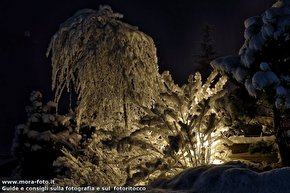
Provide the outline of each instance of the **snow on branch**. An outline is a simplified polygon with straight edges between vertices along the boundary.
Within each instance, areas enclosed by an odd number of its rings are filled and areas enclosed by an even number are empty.
[[[109,130],[120,127],[125,128],[131,128],[132,121],[138,118],[143,112],[137,105],[149,107],[153,104],[157,94],[159,79],[156,50],[153,40],[145,34],[139,31],[134,27],[121,21],[122,15],[113,12],[109,6],[101,6],[98,11],[87,9],[79,11],[72,17],[62,24],[59,30],[52,38],[47,54],[51,53],[52,67],[52,88],[55,92],[55,102],[59,102],[65,89],[69,92],[76,92],[78,97],[77,114],[77,121],[78,125],[86,123],[96,126],[98,128],[105,128]]]
[[[290,86],[289,82],[290,68],[290,56],[288,51],[290,48],[290,4],[289,0],[278,0],[272,7],[267,10],[260,16],[255,16],[247,19],[244,23],[246,29],[244,33],[245,41],[239,52],[239,56],[229,57],[225,57],[217,59],[211,62],[211,66],[228,74],[241,83],[243,83],[251,96],[258,97],[259,93],[266,92],[269,97],[275,100],[276,107],[281,108],[290,108]],[[283,96],[276,94],[276,88],[283,88]]]

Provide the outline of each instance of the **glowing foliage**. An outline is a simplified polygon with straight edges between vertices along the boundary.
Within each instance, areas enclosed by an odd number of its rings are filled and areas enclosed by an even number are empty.
[[[44,127],[45,132],[54,132],[58,134],[45,135],[45,138],[38,138],[41,142],[48,140],[53,147],[55,141],[62,142],[57,144],[63,144],[63,148],[54,148],[63,156],[56,156],[53,165],[56,169],[57,184],[74,185],[143,185],[163,176],[171,176],[186,168],[210,163],[225,156],[215,148],[217,140],[221,138],[221,131],[225,129],[221,112],[216,109],[214,102],[224,94],[223,88],[227,79],[214,71],[203,84],[199,73],[190,76],[187,84],[181,87],[175,84],[168,71],[160,75],[158,71],[155,46],[151,38],[131,26],[120,21],[121,15],[113,13],[109,6],[101,7],[99,11],[87,10],[80,11],[64,23],[52,39],[48,53],[52,52],[52,86],[55,91],[55,101],[58,102],[66,88],[69,93],[76,92],[78,99],[75,110],[70,109],[70,115],[58,117],[56,126],[62,125],[63,133],[51,128]],[[42,115],[43,122],[32,114],[31,122],[41,123],[40,127],[52,118],[58,116]],[[29,129],[28,138],[36,138],[40,135],[36,129]],[[39,151],[42,146],[34,146],[30,151]],[[42,105],[35,101],[36,106]]]
[[[151,119],[155,120],[159,116],[161,125],[158,130],[154,132],[154,135],[161,135],[167,142],[163,152],[165,156],[171,159],[170,162],[175,161],[174,165],[169,164],[172,169],[176,167],[184,168],[211,163],[216,157],[222,155],[215,155],[216,151],[214,151],[213,146],[216,141],[221,138],[221,131],[226,130],[226,128],[223,123],[223,118],[220,113],[215,107],[216,100],[224,95],[223,87],[227,81],[225,77],[219,77],[218,72],[212,72],[205,83],[202,83],[200,74],[190,75],[188,83],[180,88],[178,85],[175,85],[169,73],[165,71],[162,75],[166,89],[160,95],[161,100],[157,107],[152,110],[153,114],[146,117],[147,121]]]
[[[77,121],[78,127],[82,124],[113,130],[121,135],[126,135],[127,130],[134,129],[132,123],[145,113],[138,106],[140,105],[148,107],[152,106],[158,92],[158,84],[159,78],[156,51],[153,41],[150,37],[139,31],[134,27],[120,21],[121,14],[113,13],[109,6],[102,6],[99,11],[89,10],[82,10],[78,12],[72,17],[62,24],[58,32],[52,38],[47,54],[52,53],[52,87],[55,91],[55,101],[58,102],[65,89],[69,92],[76,92],[78,99],[76,110]]]
[[[184,169],[195,166],[209,164],[218,160],[223,160],[224,154],[214,147],[218,144],[218,140],[222,138],[222,131],[227,129],[223,124],[223,118],[219,112],[214,108],[215,100],[224,95],[223,88],[226,81],[226,77],[218,77],[216,72],[213,72],[206,82],[202,84],[200,74],[196,73],[195,77],[190,76],[188,83],[181,88],[173,82],[168,72],[164,72],[162,76],[165,91],[160,93],[160,97],[153,108],[141,107],[147,114],[140,119],[139,123],[135,123],[140,128],[123,138],[114,133],[107,130],[99,130],[92,132],[92,134],[86,141],[82,147],[83,155],[76,152],[70,152],[63,150],[65,156],[60,158],[55,162],[55,166],[60,166],[68,169],[70,174],[69,178],[72,184],[95,184],[99,185],[112,184],[117,184],[144,185],[158,178],[172,176]],[[94,171],[96,174],[92,179],[85,177],[85,171]],[[60,179],[60,183],[69,183],[68,178],[64,181]]]

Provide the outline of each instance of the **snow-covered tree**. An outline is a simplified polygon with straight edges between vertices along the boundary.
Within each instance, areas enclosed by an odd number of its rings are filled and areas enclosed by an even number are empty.
[[[222,131],[228,128],[224,127],[223,114],[215,105],[216,100],[224,95],[223,88],[227,80],[226,76],[222,76],[215,70],[206,81],[202,81],[199,73],[190,76],[187,84],[181,87],[175,84],[168,71],[159,75],[156,54],[156,49],[151,38],[134,27],[120,21],[121,14],[113,13],[110,7],[104,5],[99,11],[89,10],[82,10],[62,24],[59,30],[52,39],[48,52],[52,54],[52,86],[55,92],[55,103],[42,105],[40,92],[33,92],[32,99],[33,107],[28,108],[29,120],[25,125],[18,127],[13,150],[23,166],[22,160],[33,160],[33,164],[37,162],[42,167],[54,172],[49,177],[56,177],[56,184],[77,186],[90,185],[104,186],[109,185],[144,185],[159,177],[173,175],[186,168],[211,163],[216,160],[222,160],[225,155],[217,142],[222,136]],[[65,89],[70,93],[77,95],[77,100],[67,115],[60,115],[56,112],[60,98],[64,97]],[[19,172],[22,178],[27,176]],[[52,106],[54,111],[47,110]]]
[[[289,143],[289,132],[282,130],[281,123],[285,122],[289,122],[290,94],[290,56],[289,52],[290,46],[290,0],[278,0],[272,7],[267,10],[260,16],[251,17],[245,21],[245,33],[244,31],[245,42],[239,52],[238,56],[223,57],[213,61],[212,64],[215,68],[220,70],[228,74],[240,83],[244,84],[245,87],[250,95],[265,100],[272,106],[274,117],[274,126],[277,134],[276,135],[284,165],[290,165],[289,152],[290,152]]]
[[[13,142],[12,151],[13,155],[17,158],[18,164],[12,175],[14,178],[29,179],[42,178],[51,179],[57,174],[52,165],[55,159],[62,154],[59,150],[64,147],[72,151],[72,147],[76,145],[71,143],[78,143],[80,136],[74,130],[73,121],[70,116],[62,116],[56,114],[56,104],[50,101],[46,104],[43,104],[41,92],[32,91],[30,98],[32,105],[26,107],[27,116],[28,118],[26,124],[21,124],[16,127],[15,137]]]
[[[116,133],[104,130],[97,130],[87,139],[83,146],[81,155],[78,151],[70,151],[63,149],[64,156],[58,158],[54,164],[57,167],[67,172],[63,175],[58,176],[58,183],[62,184],[85,185],[83,184],[105,185],[109,184],[114,185],[145,185],[157,178],[171,176],[187,168],[212,163],[217,160],[223,160],[225,153],[220,147],[217,141],[223,138],[222,131],[227,129],[224,125],[222,112],[215,108],[215,101],[224,94],[223,87],[226,81],[226,77],[219,77],[217,72],[213,72],[203,85],[199,72],[194,76],[191,75],[186,85],[180,87],[174,83],[169,73],[166,72],[162,74],[162,79],[165,87],[164,92],[160,92],[160,99],[156,101],[156,105],[151,108],[142,106],[142,108],[147,114],[135,123],[139,128],[127,136],[122,138],[118,137]],[[96,175],[88,175],[93,172]]]
[[[130,130],[136,129],[132,123],[145,114],[138,106],[145,106],[149,108],[153,105],[158,93],[160,77],[159,77],[155,45],[151,38],[134,27],[121,21],[122,15],[117,13],[113,13],[109,6],[101,6],[98,11],[87,9],[78,12],[61,25],[57,33],[53,36],[47,54],[52,54],[52,87],[55,92],[55,101],[57,104],[65,89],[71,93],[76,92],[78,100],[76,107],[76,113],[78,128],[83,124],[116,132],[121,136],[126,136]]]

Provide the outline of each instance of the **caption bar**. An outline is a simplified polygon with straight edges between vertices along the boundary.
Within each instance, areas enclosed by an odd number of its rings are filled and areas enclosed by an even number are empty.
[[[33,192],[49,192],[49,191],[53,192],[57,191],[74,192],[98,192],[123,191],[142,192],[146,191],[146,187],[142,186],[89,186],[83,186],[79,187],[71,186],[60,186],[55,184],[54,180],[2,180],[2,184],[1,191],[6,192],[14,191]]]

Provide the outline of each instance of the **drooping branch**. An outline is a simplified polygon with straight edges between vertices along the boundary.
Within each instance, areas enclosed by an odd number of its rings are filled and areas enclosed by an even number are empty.
[[[120,21],[121,14],[113,13],[109,6],[102,6],[99,11],[89,10],[83,10],[78,12],[71,18],[62,24],[59,30],[52,38],[47,54],[51,53],[52,57],[52,87],[55,92],[55,101],[58,102],[66,88],[71,93],[73,88],[78,97],[77,116],[79,125],[85,122],[95,126],[109,129],[121,127],[131,127],[132,121],[138,118],[143,113],[138,106],[143,106],[150,107],[154,102],[158,94],[158,86],[159,78],[155,44],[150,37],[139,31],[134,27]]]

